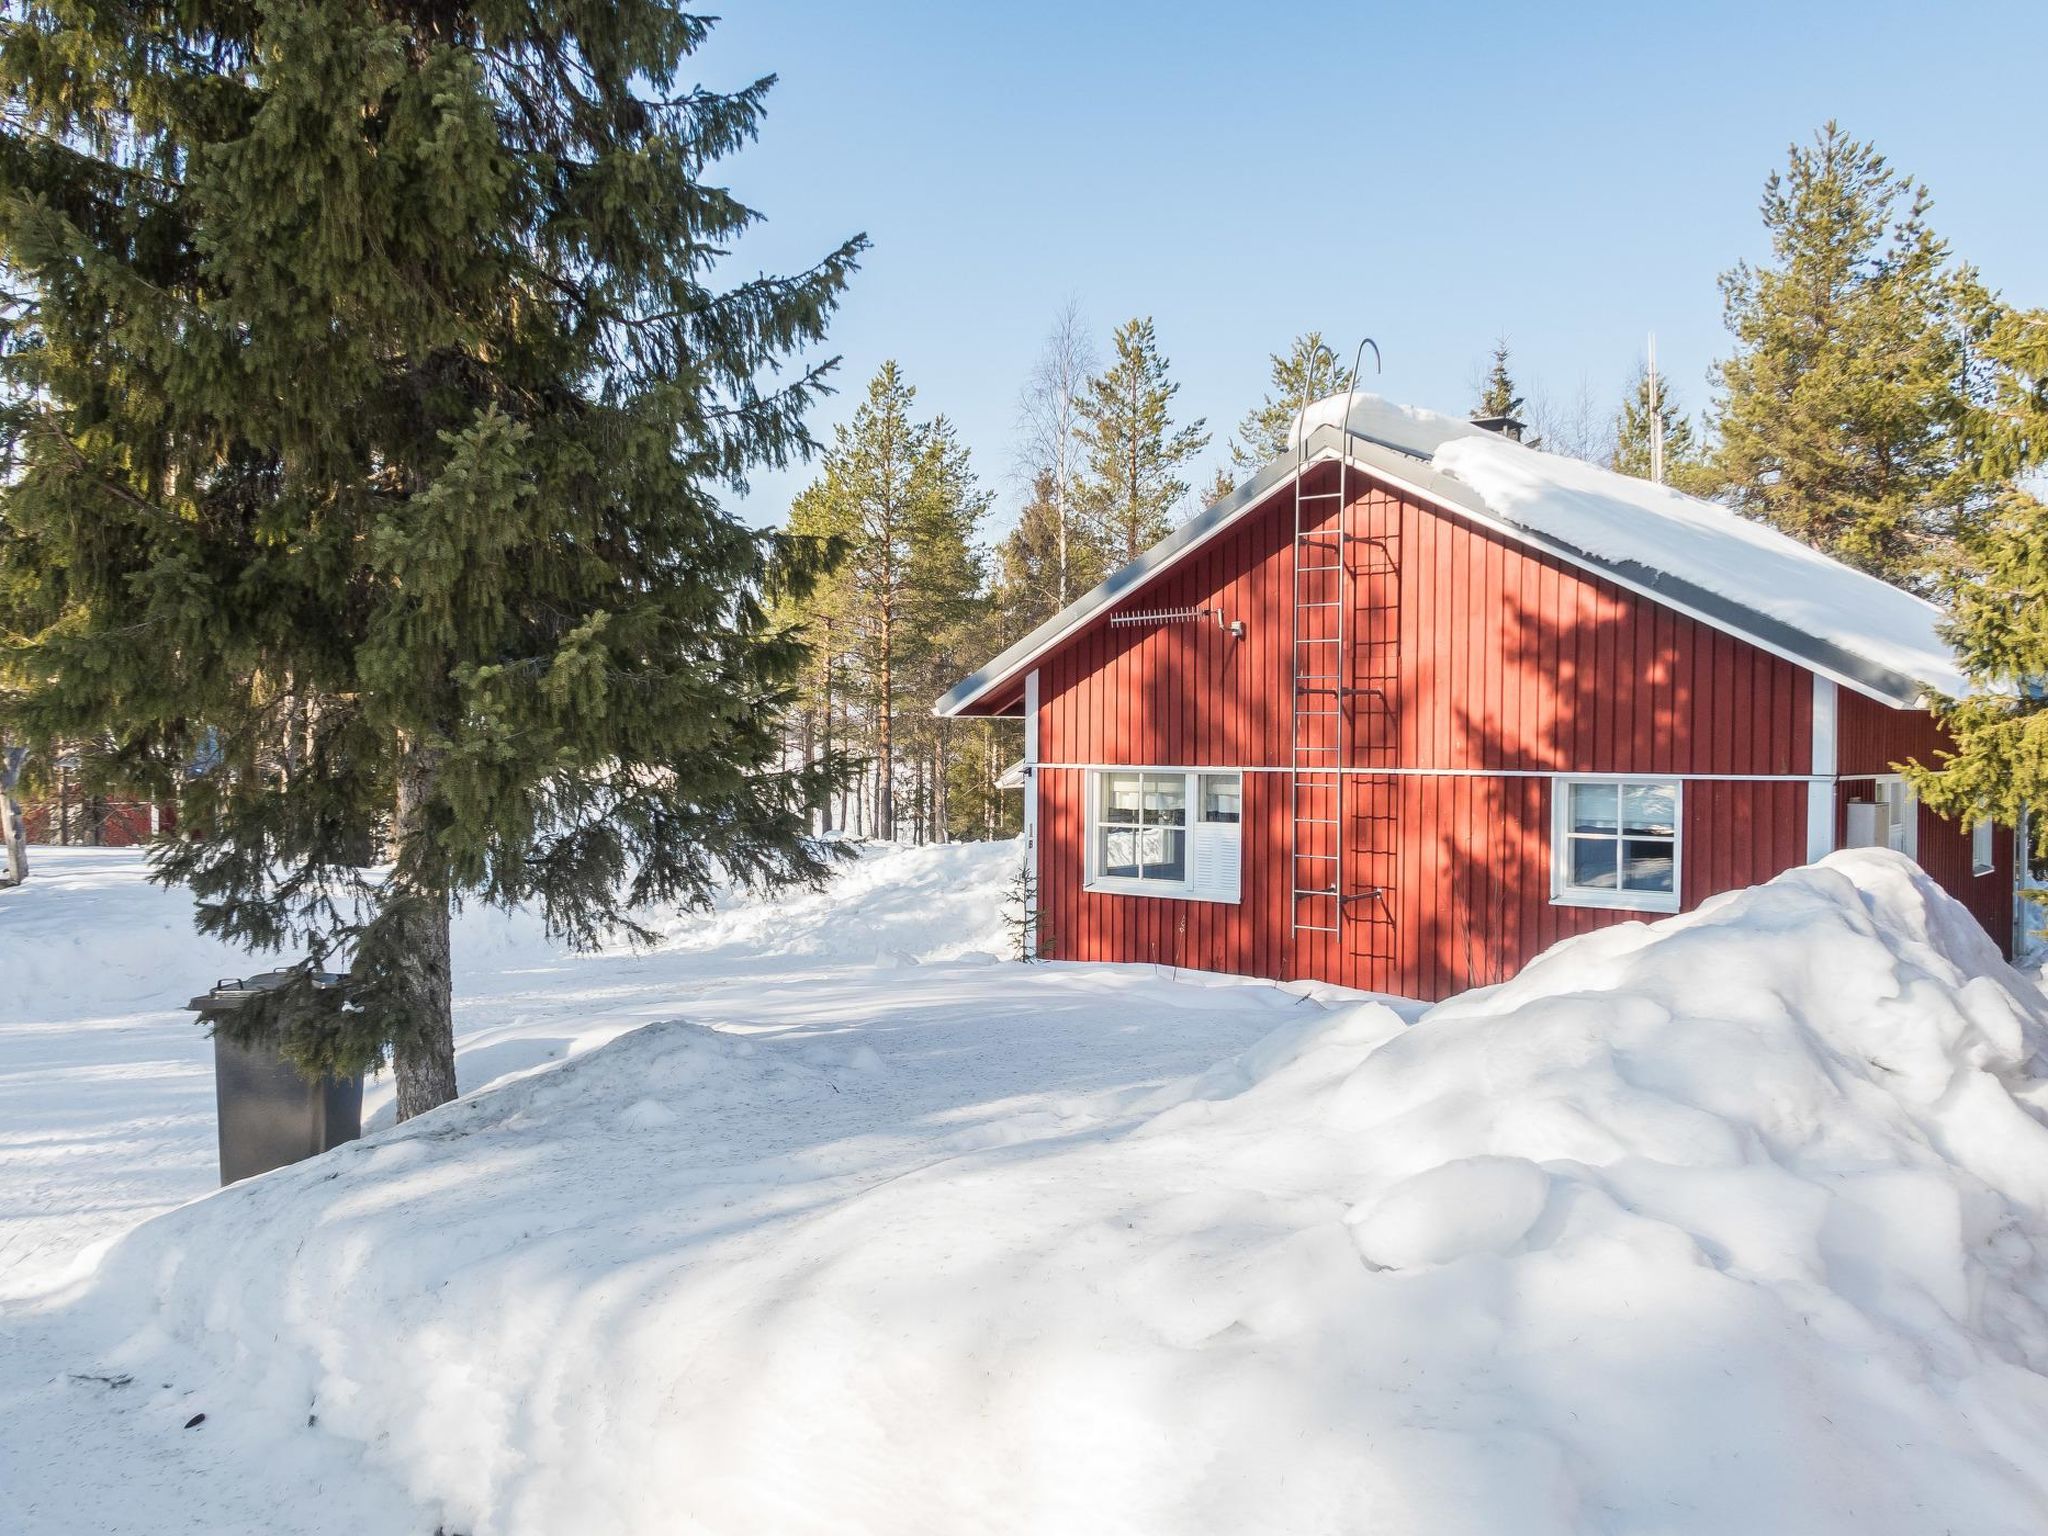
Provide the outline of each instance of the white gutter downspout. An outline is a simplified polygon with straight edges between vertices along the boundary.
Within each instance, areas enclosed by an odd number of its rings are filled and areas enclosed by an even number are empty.
[[[1024,775],[1022,830],[1025,866],[1028,873],[1024,934],[1024,953],[1029,958],[1038,958],[1037,918],[1040,865],[1037,833],[1039,817],[1040,782],[1036,771],[1039,760],[1039,673],[1035,667],[1025,675],[1023,706],[1024,713],[1023,771]]]

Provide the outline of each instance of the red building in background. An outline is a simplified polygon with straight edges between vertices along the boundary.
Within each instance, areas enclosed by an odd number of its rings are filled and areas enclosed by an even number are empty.
[[[87,797],[64,800],[53,798],[23,807],[26,840],[32,844],[125,847],[140,845],[161,831],[171,830],[175,823],[174,811],[154,802]]]
[[[2010,950],[2014,893],[2010,831],[1950,824],[1920,807],[1895,765],[1931,756],[1941,741],[1924,696],[1965,689],[1930,605],[1708,502],[1526,447],[1476,427],[1363,396],[1313,408],[1298,446],[945,695],[941,716],[1023,716],[1027,836],[1036,866],[1038,947],[1053,958],[1165,963],[1434,998],[1503,979],[1555,940],[1607,923],[1679,911],[1853,843],[1886,843],[1912,855]]]

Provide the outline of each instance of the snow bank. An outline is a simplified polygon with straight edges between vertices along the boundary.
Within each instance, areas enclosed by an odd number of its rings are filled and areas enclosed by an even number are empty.
[[[1132,994],[1078,1012],[1080,968],[1002,968],[1046,1001],[1041,1019],[906,1048],[902,1020],[847,1033],[743,1040],[672,1022],[150,1223],[118,1246],[68,1312],[78,1372],[133,1375],[131,1413],[167,1424],[206,1410],[205,1465],[300,1512],[309,1463],[331,1492],[292,1530],[349,1530],[379,1494],[470,1536],[561,1532],[1430,1532],[1434,1536],[2038,1533],[2048,1514],[2048,1142],[2038,1055],[2048,1007],[1951,901],[1896,854],[1859,851],[1652,926],[1622,925],[1558,946],[1508,984],[1436,1007],[1410,1028],[1373,1003],[1312,1015],[1271,991],[1237,993],[1293,1009],[1279,1033],[1167,1088],[1128,1071]]]
[[[1768,526],[1710,502],[1591,464],[1515,443],[1456,418],[1362,393],[1350,399],[1349,430],[1431,462],[1433,467],[1470,487],[1493,515],[1604,560],[1626,562],[1665,572],[1952,696],[1973,688],[1938,631],[1944,615],[1934,605],[1827,557]],[[1339,395],[1311,404],[1302,423],[1307,430],[1344,421],[1347,397]]]
[[[147,1217],[211,1190],[217,1182],[212,1046],[183,1004],[219,976],[247,974],[278,963],[196,935],[189,893],[150,885],[140,849],[36,848],[29,884],[0,892],[0,1310],[89,1262],[95,1247]],[[819,893],[727,898],[717,913],[672,917],[656,950],[574,955],[549,942],[536,915],[470,906],[454,923],[457,1067],[463,1091],[585,1051],[715,993],[721,1018],[778,1019],[803,1006],[803,988],[819,970],[938,964],[1008,947],[1002,908],[1020,853],[1014,843],[866,849]],[[366,1124],[390,1124],[393,1092],[388,1074],[366,1084]]]

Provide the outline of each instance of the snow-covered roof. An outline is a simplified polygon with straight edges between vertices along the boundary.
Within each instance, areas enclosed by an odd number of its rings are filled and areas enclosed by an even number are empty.
[[[1940,633],[1943,614],[1933,604],[1844,564],[1713,502],[1512,441],[1460,419],[1366,394],[1311,404],[1300,426],[1308,441],[1300,461],[1313,464],[1341,456],[1405,491],[1648,596],[1887,704],[1913,708],[1932,690],[1958,696],[1972,687]],[[1105,609],[1249,513],[1296,471],[1297,455],[1291,448],[1198,516],[949,691],[934,707],[941,716],[963,713]]]
[[[1521,445],[1457,419],[1363,395],[1352,405],[1349,432],[1428,459],[1433,468],[1473,489],[1494,517],[1549,536],[1601,561],[1663,572],[1858,656],[1888,671],[1953,696],[1971,688],[1939,630],[1943,612],[1932,604],[1715,503],[1578,460]],[[1344,414],[1343,396],[1310,407],[1308,426],[1337,424]]]

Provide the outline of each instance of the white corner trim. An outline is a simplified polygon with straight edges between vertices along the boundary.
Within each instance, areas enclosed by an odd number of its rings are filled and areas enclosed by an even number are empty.
[[[1023,698],[1024,724],[1023,760],[1027,767],[1035,766],[1039,759],[1039,670],[1034,668],[1026,673]]]
[[[1811,752],[1810,773],[1816,777],[1836,775],[1837,770],[1837,728],[1839,687],[1834,681],[1815,674],[1813,678],[1811,720]]]
[[[1835,851],[1836,835],[1836,790],[1832,781],[1809,781],[1806,792],[1806,863],[1817,862]]]
[[[1812,677],[1810,772],[1814,777],[1807,784],[1806,862],[1816,862],[1836,850],[1836,777],[1838,765],[1838,684],[1815,673]]]

